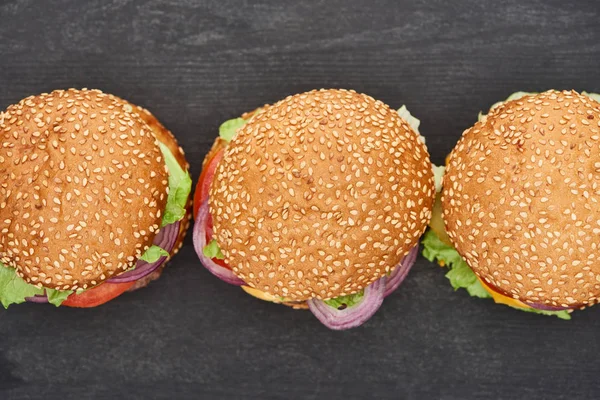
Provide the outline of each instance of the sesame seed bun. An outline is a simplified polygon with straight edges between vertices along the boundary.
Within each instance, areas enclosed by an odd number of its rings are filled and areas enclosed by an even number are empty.
[[[442,205],[445,224],[452,243],[477,275],[486,283],[501,293],[527,303],[573,308],[597,303],[600,293],[599,236],[600,228],[600,104],[574,91],[549,91],[505,103],[493,109],[485,120],[465,131],[450,156],[443,183]]]
[[[70,89],[29,97],[8,108],[0,120],[0,135],[3,143],[0,152],[0,261],[16,270],[25,281],[40,286],[65,290],[85,289],[133,267],[138,258],[151,244],[159,228],[167,199],[167,172],[161,152],[147,124],[135,113],[128,113],[119,99],[96,90],[78,90]]]
[[[215,236],[232,270],[251,287],[293,302],[314,298],[327,299],[358,292],[387,273],[416,245],[430,218],[434,195],[434,182],[431,163],[426,148],[406,122],[385,104],[366,95],[346,90],[319,90],[291,96],[273,105],[265,107],[236,133],[219,164],[210,192],[209,203],[214,225]]]
[[[174,156],[180,166],[184,170],[189,170],[189,165],[185,157],[185,153],[178,143],[174,135],[148,110],[139,106],[130,103],[124,100],[120,99],[124,103],[126,112],[136,112],[141,118],[147,124],[158,141],[166,145]],[[191,214],[192,198],[190,197],[187,207],[187,213],[181,221],[177,240],[170,254],[170,257],[178,253],[181,248],[191,220]],[[141,279],[137,280],[133,286],[127,291],[133,291],[145,287],[151,282],[159,278],[168,262],[165,262],[155,271]]]
[[[149,127],[157,140],[167,146],[177,161],[180,167],[185,171],[189,171],[189,164],[186,159],[184,151],[179,145],[174,135],[148,110],[142,107],[130,103],[124,100],[120,99],[125,105],[125,111],[130,113],[135,111]],[[175,254],[181,249],[185,236],[190,224],[191,216],[191,208],[193,200],[190,196],[187,207],[187,213],[181,221],[178,239],[171,253],[171,256]],[[157,271],[162,271],[166,263]],[[157,274],[154,279],[158,278]]]

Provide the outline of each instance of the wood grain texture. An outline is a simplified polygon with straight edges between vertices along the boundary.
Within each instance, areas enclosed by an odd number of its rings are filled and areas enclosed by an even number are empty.
[[[394,106],[406,105],[420,119],[434,161],[440,163],[466,127],[472,124],[480,110],[515,91],[560,88],[600,91],[600,7],[597,1],[444,1],[248,1],[60,0],[56,1],[0,0],[0,109],[30,94],[66,87],[97,87],[151,109],[178,137],[191,162],[194,177],[222,121],[289,94],[319,87],[346,87],[365,92]],[[159,281],[97,309],[81,310],[27,304],[0,311],[0,398],[9,400],[44,399],[421,399],[590,399],[599,397],[600,307],[575,314],[571,322],[522,313],[453,291],[438,267],[420,258],[401,289],[386,300],[378,314],[362,328],[340,333],[326,330],[309,313],[261,302],[215,279],[199,265],[188,236],[186,244]]]

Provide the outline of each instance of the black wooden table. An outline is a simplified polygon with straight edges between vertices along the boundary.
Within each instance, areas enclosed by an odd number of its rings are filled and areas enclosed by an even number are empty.
[[[433,161],[439,164],[480,110],[518,90],[536,91],[557,87],[600,92],[600,4],[596,1],[368,1],[242,1],[80,1],[0,0],[0,109],[30,94],[70,87],[100,88],[151,109],[178,137],[191,162],[194,178],[221,122],[293,93],[321,87],[345,87],[363,91],[396,107],[405,104],[421,121]],[[311,314],[259,301],[212,277],[198,262],[189,235],[184,248],[157,283],[96,309],[82,310],[27,304],[0,311],[0,399],[374,399],[600,399],[600,307],[575,314],[570,322],[520,312],[452,290],[440,268],[420,258],[400,290],[387,299],[377,315],[361,328],[337,333],[325,329]]]

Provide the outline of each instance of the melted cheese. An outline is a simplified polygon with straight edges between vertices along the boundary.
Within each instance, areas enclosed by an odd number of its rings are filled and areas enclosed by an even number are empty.
[[[528,305],[520,301],[510,297],[504,295],[497,292],[491,288],[481,279],[477,277],[480,282],[484,288],[492,297],[495,303],[508,305],[512,307],[528,309],[533,308]]]
[[[436,196],[435,202],[432,211],[432,216],[430,221],[429,226],[436,234],[441,241],[450,246],[453,246],[446,232],[445,227],[442,216],[441,195],[439,192]]]
[[[277,303],[281,303],[286,301],[286,300],[277,296],[272,295],[249,286],[244,285],[240,287],[244,290],[244,291],[252,296],[261,300]]]

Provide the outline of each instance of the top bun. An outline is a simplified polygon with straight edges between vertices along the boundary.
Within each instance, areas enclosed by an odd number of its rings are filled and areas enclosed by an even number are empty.
[[[124,110],[129,113],[137,113],[142,120],[146,123],[157,140],[168,148],[177,161],[182,170],[189,171],[189,165],[185,157],[185,153],[178,143],[174,135],[148,110],[142,107],[130,103],[122,99],[120,99],[124,104]],[[190,224],[191,216],[191,209],[193,200],[191,196],[188,201],[186,214],[180,222],[179,232],[178,237],[171,252],[171,256],[175,254],[182,248],[185,236]]]
[[[417,244],[429,221],[434,197],[434,180],[428,152],[417,134],[393,109],[369,96],[346,90],[317,90],[289,97],[271,106],[266,106],[238,131],[227,148],[213,181],[209,199],[216,237],[229,264],[235,273],[250,286],[287,300],[300,301],[312,298],[327,299],[355,293],[392,270],[409,250]]]
[[[134,266],[137,260],[152,243],[160,225],[166,204],[168,187],[166,167],[160,150],[148,126],[137,114],[125,111],[122,100],[95,90],[78,90],[70,89],[29,97],[8,108],[0,118],[0,135],[3,144],[0,150],[0,262],[16,269],[18,275],[31,284],[63,290],[86,289]]]
[[[450,156],[444,178],[442,201],[446,228],[453,244],[478,276],[501,293],[530,304],[570,308],[597,303],[600,292],[599,238],[600,228],[600,103],[574,91],[550,91],[507,102],[493,109],[485,120],[465,131]]]
[[[175,137],[170,130],[169,130],[148,110],[140,106],[130,103],[125,100],[112,96],[123,102],[124,106],[124,111],[130,114],[135,113],[147,124],[156,139],[163,144],[167,146],[172,154],[176,159],[180,167],[185,171],[189,170],[189,165],[185,157],[185,154],[183,150],[179,145]]]

